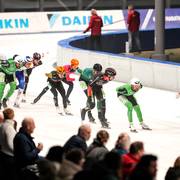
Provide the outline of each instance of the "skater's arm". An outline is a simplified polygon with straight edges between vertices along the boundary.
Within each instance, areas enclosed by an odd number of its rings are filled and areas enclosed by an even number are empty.
[[[128,93],[126,88],[122,87],[118,87],[117,89],[116,87],[117,96],[124,95]]]

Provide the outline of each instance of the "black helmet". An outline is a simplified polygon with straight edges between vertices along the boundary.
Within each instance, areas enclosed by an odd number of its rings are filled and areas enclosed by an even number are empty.
[[[105,75],[114,76],[116,75],[116,70],[113,68],[106,68],[105,71]]]
[[[41,55],[39,53],[35,52],[34,54],[33,52],[33,59],[40,60],[41,59]]]
[[[97,63],[93,65],[93,70],[100,72],[102,71],[102,65]]]

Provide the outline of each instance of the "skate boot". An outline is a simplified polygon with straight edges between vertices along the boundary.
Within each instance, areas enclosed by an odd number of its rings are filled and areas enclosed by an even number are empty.
[[[66,108],[64,108],[64,111],[66,115],[74,115]]]
[[[56,108],[57,113],[63,116],[64,116],[64,111],[63,111],[61,107],[60,109],[58,105]]]
[[[84,108],[80,110],[81,116],[81,120],[84,121],[85,119],[86,112],[85,108]]]
[[[5,98],[4,98],[2,103],[3,107],[4,108],[8,107],[7,103],[7,99]]]
[[[134,124],[130,124],[130,126],[129,127],[131,132],[138,133],[138,132],[133,125]]]
[[[93,123],[97,123],[95,121],[95,119],[92,115],[91,111],[88,111],[88,114],[89,122]]]
[[[149,126],[142,122],[141,125],[142,129],[145,130],[151,130],[153,129],[149,128]]]
[[[21,102],[23,103],[26,103],[26,98],[24,94],[23,95]]]
[[[105,121],[101,121],[102,128],[110,129],[112,128],[108,125],[110,124]]]

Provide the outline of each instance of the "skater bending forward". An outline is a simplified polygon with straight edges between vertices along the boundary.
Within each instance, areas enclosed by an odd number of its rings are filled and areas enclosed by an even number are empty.
[[[56,69],[56,71],[53,71],[49,73],[46,73],[46,75],[48,78],[48,80],[47,80],[50,84],[51,85],[51,89],[50,89],[54,97],[52,98],[54,98],[54,102],[55,106],[58,111],[58,113],[62,115],[65,113],[65,114],[70,115],[71,115],[71,114],[67,108],[67,103],[66,99],[65,90],[62,83],[62,79],[63,79],[65,75],[65,71],[63,67],[61,66],[57,66]],[[63,104],[64,113],[63,113],[62,109],[59,108],[58,99],[58,92],[60,93],[62,98]]]
[[[118,99],[127,107],[128,111],[127,113],[130,126],[129,125],[131,133],[132,132],[136,132],[138,131],[134,128],[133,121],[133,113],[132,115],[133,109],[134,109],[136,113],[140,124],[142,128],[143,129],[150,130],[150,129],[143,121],[143,119],[140,107],[136,100],[136,98],[134,96],[135,93],[139,91],[142,87],[142,85],[139,79],[134,78],[130,81],[131,82],[124,85],[117,88],[116,88]]]

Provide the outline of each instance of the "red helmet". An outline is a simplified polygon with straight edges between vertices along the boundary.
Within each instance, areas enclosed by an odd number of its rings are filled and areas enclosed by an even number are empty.
[[[78,66],[79,64],[79,60],[75,59],[71,59],[71,66]]]

